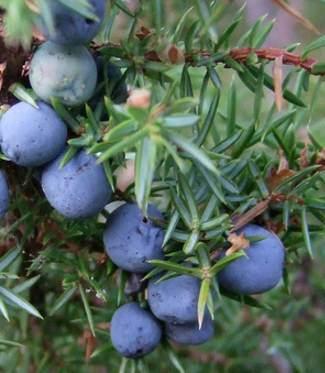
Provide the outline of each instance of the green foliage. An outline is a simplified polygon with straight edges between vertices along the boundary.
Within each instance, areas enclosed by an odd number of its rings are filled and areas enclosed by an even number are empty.
[[[156,370],[168,371],[172,365],[178,372],[214,372],[216,368],[229,372],[272,371],[272,358],[282,359],[296,371],[314,371],[323,366],[324,356],[319,356],[316,364],[310,361],[309,346],[301,347],[305,335],[318,336],[320,346],[324,342],[316,328],[324,328],[324,321],[315,314],[310,322],[299,317],[300,312],[310,317],[309,308],[322,309],[314,299],[292,287],[298,301],[292,301],[286,290],[291,289],[290,280],[299,275],[308,255],[316,258],[314,284],[307,283],[317,300],[324,292],[319,244],[324,238],[325,207],[324,190],[325,173],[319,159],[324,143],[320,128],[322,123],[315,115],[318,99],[324,91],[321,78],[311,74],[324,72],[322,64],[315,64],[312,70],[303,70],[300,65],[291,67],[283,81],[283,109],[278,113],[273,99],[274,83],[269,60],[260,58],[253,51],[243,63],[228,52],[235,47],[261,48],[274,24],[261,18],[240,36],[238,30],[242,22],[243,8],[238,10],[225,2],[192,0],[185,3],[171,2],[176,15],[172,17],[164,1],[141,1],[138,10],[130,10],[122,0],[112,0],[98,42],[100,55],[122,68],[123,74],[120,84],[125,81],[132,87],[145,88],[152,94],[148,106],[115,105],[109,97],[114,87],[106,77],[102,83],[105,92],[92,107],[90,103],[79,109],[70,109],[54,98],[51,104],[69,127],[72,135],[62,167],[81,147],[94,154],[103,165],[109,182],[116,192],[116,171],[128,159],[135,159],[135,182],[123,193],[117,191],[115,199],[135,200],[145,213],[150,200],[165,212],[164,220],[158,222],[165,230],[164,248],[167,259],[150,261],[155,267],[145,280],[164,270],[166,277],[189,273],[202,281],[197,313],[200,324],[206,304],[215,318],[217,329],[216,338],[198,352],[188,349],[176,351],[166,342],[152,356],[138,361],[120,360],[111,345],[107,325],[117,305],[127,300],[124,290],[130,276],[122,272],[103,256],[102,231],[109,213],[84,221],[67,221],[51,209],[44,200],[31,171],[17,170],[10,164],[13,189],[11,212],[13,217],[0,230],[4,242],[15,242],[13,249],[0,258],[0,312],[7,321],[1,322],[3,335],[0,339],[0,368],[9,371],[50,371],[59,367],[62,372],[95,371],[101,366],[120,372]],[[243,255],[243,250],[218,261],[216,253],[229,245],[227,238],[233,227],[248,216],[247,222],[256,218],[260,224],[276,226],[287,250],[287,274],[282,285],[272,293],[261,297],[240,297],[218,289],[216,275],[225,265]],[[0,1],[6,10],[5,23],[10,41],[19,40],[26,48],[31,40],[33,23],[39,9],[46,10],[46,0],[35,0],[31,8],[22,0]],[[15,96],[35,105],[35,95],[18,82],[10,88]],[[110,43],[121,13],[126,19],[121,43]],[[82,14],[91,17],[89,3],[81,1],[63,2]],[[304,47],[303,57],[324,46],[324,36]],[[307,124],[311,141],[306,146],[297,132]],[[291,323],[301,321],[307,329],[292,333]],[[267,203],[265,209],[257,212],[258,203]],[[145,302],[144,292],[137,295],[139,301]],[[141,37],[140,26],[144,24],[147,31]],[[30,317],[26,313],[45,318],[41,321]],[[288,174],[275,173],[279,166]],[[225,19],[227,24],[223,29],[219,26]],[[95,337],[98,344],[89,346]]]

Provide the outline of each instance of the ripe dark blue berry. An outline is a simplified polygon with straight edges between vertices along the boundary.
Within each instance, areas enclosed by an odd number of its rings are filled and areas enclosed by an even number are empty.
[[[41,178],[42,187],[46,197],[50,204],[59,212],[63,215],[69,218],[84,218],[93,216],[100,212],[111,199],[112,191],[107,181],[103,167],[96,163],[96,157],[88,154],[84,151],[80,151],[61,169],[60,164],[63,154],[46,166],[42,173]]]
[[[275,287],[282,277],[285,255],[284,247],[280,239],[274,233],[256,225],[251,224],[246,226],[237,233],[243,233],[247,238],[257,236],[264,239],[252,243],[245,251],[247,257],[242,257],[232,262],[228,265],[219,273],[218,278],[219,284],[225,289],[231,292],[244,295],[262,293],[267,291]]]
[[[67,136],[67,129],[65,125],[52,108],[43,102],[38,102],[38,109],[25,102],[21,102],[11,107],[1,118],[0,127],[0,142],[3,153],[11,160],[15,163],[22,166],[34,167],[42,165],[52,160],[60,154],[65,147]]]
[[[38,26],[46,38],[59,44],[68,45],[86,44],[92,40],[99,31],[100,27],[105,15],[105,8],[106,0],[90,0],[90,4],[93,6],[94,14],[97,16],[98,20],[93,20],[83,16],[60,2],[51,0],[47,3],[50,8],[53,21],[53,30],[48,28],[44,18],[40,17],[38,20]]]
[[[182,324],[195,322],[197,319],[197,309],[200,286],[200,280],[194,277],[186,275],[182,275],[156,283],[158,278],[154,278],[149,281],[148,292],[148,301],[153,314],[160,320],[170,323]]]
[[[2,219],[5,215],[8,209],[9,205],[9,191],[7,182],[5,174],[1,169],[0,171],[0,219]]]
[[[162,332],[160,324],[150,312],[141,308],[137,303],[133,302],[121,306],[114,314],[111,323],[111,339],[114,347],[122,356],[130,358],[139,358],[153,351],[160,343]]]
[[[127,203],[117,209],[109,216],[104,234],[104,243],[106,252],[112,261],[119,267],[127,271],[137,273],[144,273],[150,271],[153,267],[146,261],[152,259],[163,259],[162,245],[164,235],[162,229],[156,225],[150,218],[162,219],[162,216],[155,206],[151,205],[148,206],[148,211],[149,219],[145,218],[137,205],[132,203]]]
[[[167,338],[177,343],[187,345],[197,345],[202,344],[206,342],[212,338],[214,334],[214,326],[210,314],[207,311],[206,313],[200,330],[197,321],[192,323],[180,324],[166,323],[165,330]]]
[[[31,63],[29,76],[31,85],[36,94],[42,99],[48,103],[52,97],[58,98],[65,104],[71,106],[76,106],[82,104],[90,99],[94,93],[97,81],[97,67],[93,57],[87,49],[83,46],[64,46],[50,42],[46,42],[40,46],[33,56]]]

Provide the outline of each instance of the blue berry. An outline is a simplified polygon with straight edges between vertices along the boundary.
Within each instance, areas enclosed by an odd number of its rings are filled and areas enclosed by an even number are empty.
[[[202,325],[200,330],[197,322],[182,324],[165,323],[165,331],[168,339],[180,344],[189,345],[197,345],[202,344],[206,342],[212,338],[214,334],[214,326],[210,314],[206,312]]]
[[[160,324],[150,312],[141,308],[137,303],[133,302],[121,306],[114,314],[111,323],[111,339],[114,347],[122,356],[130,358],[138,358],[150,353],[159,345],[162,333]]]
[[[2,219],[5,215],[9,207],[9,190],[6,178],[4,173],[1,169],[0,172],[0,219]]]
[[[51,14],[53,18],[53,22],[54,30],[49,30],[46,25],[44,18],[40,17],[37,22],[40,29],[46,38],[59,44],[68,45],[86,44],[92,40],[99,31],[101,25],[105,15],[105,10],[106,0],[90,0],[90,4],[93,6],[94,12],[98,19],[96,21],[83,16],[59,1],[52,1],[47,2],[50,7]]]
[[[275,287],[282,277],[284,264],[285,254],[284,246],[279,238],[274,233],[256,225],[251,224],[246,226],[237,233],[243,233],[247,238],[255,236],[262,237],[262,240],[252,243],[245,251],[247,257],[242,257],[232,262],[228,265],[219,273],[218,278],[219,284],[225,289],[231,292],[244,295],[263,293]]]
[[[52,97],[58,98],[65,104],[69,106],[77,106],[84,103],[90,99],[94,93],[97,81],[97,67],[93,57],[87,49],[83,46],[64,46],[56,44],[52,42],[46,42],[40,46],[32,58],[29,77],[32,88],[39,97],[45,101],[49,102]]]
[[[38,109],[25,102],[21,102],[11,107],[1,118],[0,127],[0,142],[3,153],[11,160],[15,163],[22,166],[34,167],[42,165],[52,160],[60,154],[64,148],[67,138],[67,129],[65,125],[52,108],[43,102],[38,102]]]
[[[112,191],[107,181],[103,167],[96,163],[96,157],[88,154],[84,151],[79,151],[63,168],[59,168],[63,155],[61,155],[47,166],[43,171],[41,177],[42,188],[49,203],[59,212],[63,215],[69,218],[84,218],[93,216],[100,212],[111,199]]]
[[[198,299],[200,288],[200,282],[198,278],[186,275],[181,275],[157,283],[157,278],[154,278],[149,281],[148,290],[148,300],[151,310],[156,317],[161,320],[170,323],[182,324],[195,322],[197,319],[197,311]]]
[[[154,224],[150,219],[150,217],[159,219],[163,218],[161,214],[153,205],[149,205],[148,210],[149,219],[144,218],[143,214],[137,205],[132,203],[127,203],[117,209],[109,216],[104,234],[104,243],[106,252],[112,261],[119,267],[127,271],[137,273],[144,273],[150,271],[153,267],[146,261],[152,259],[163,259],[162,243],[164,235],[162,229]]]

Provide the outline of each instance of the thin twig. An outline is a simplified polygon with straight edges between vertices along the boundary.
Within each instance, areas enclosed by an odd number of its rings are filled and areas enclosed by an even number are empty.
[[[294,8],[283,0],[272,0],[272,1],[287,13],[293,17],[308,30],[311,31],[317,35],[321,35],[321,32],[314,26],[312,22],[311,22],[305,17],[296,9]]]
[[[263,60],[274,61],[279,58],[282,58],[283,65],[291,65],[296,66],[308,71],[313,75],[325,75],[325,72],[313,71],[313,67],[319,63],[315,58],[303,58],[298,54],[292,53],[280,48],[261,48],[257,49],[253,48],[235,48],[222,56],[218,56],[214,62],[216,64],[223,64],[227,66],[227,61],[230,58],[242,64],[246,63],[251,55],[255,54],[259,59]],[[202,60],[211,58],[213,54],[205,50],[200,50],[186,53],[184,62],[194,67],[198,65],[202,67]],[[155,50],[151,50],[144,53],[144,57],[145,61],[164,62]],[[108,47],[120,48],[122,49],[121,45],[108,43],[104,45],[95,45],[92,47],[96,50]],[[133,58],[132,56],[126,55],[121,58]],[[200,63],[197,61],[201,59]]]

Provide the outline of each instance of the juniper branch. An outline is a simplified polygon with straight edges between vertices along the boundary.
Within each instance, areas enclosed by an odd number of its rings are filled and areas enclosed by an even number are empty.
[[[325,75],[325,71],[318,71],[313,68],[320,62],[314,58],[304,58],[299,54],[288,52],[287,50],[278,48],[261,48],[257,49],[253,48],[235,48],[225,53],[215,54],[215,58],[212,52],[205,50],[192,51],[184,55],[184,62],[191,65],[192,67],[201,66],[204,64],[202,60],[206,59],[217,64],[222,64],[228,67],[227,62],[230,58],[242,64],[247,64],[250,56],[254,54],[258,57],[260,61],[272,61],[281,56],[283,60],[283,65],[290,65],[298,67],[307,71],[313,75]],[[160,56],[158,52],[154,50],[150,50],[144,53],[144,61],[165,62]],[[118,44],[109,43],[104,45],[94,45],[94,49],[109,48],[116,48],[123,52],[122,47]],[[180,63],[174,57],[168,62],[175,64]],[[125,55],[122,57],[128,59],[133,56]],[[175,46],[172,46],[174,54]]]

